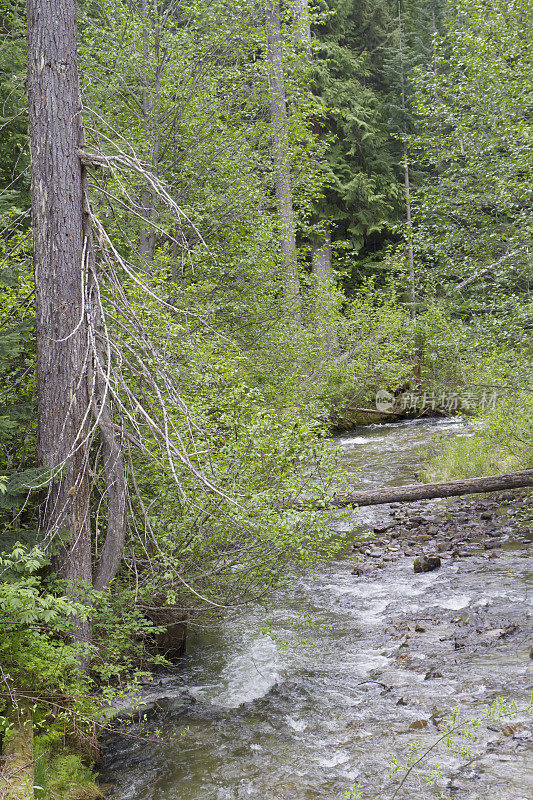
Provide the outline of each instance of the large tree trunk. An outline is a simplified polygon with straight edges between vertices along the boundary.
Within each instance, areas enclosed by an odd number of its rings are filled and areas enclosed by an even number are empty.
[[[508,473],[482,477],[426,484],[416,484],[393,487],[383,487],[367,491],[359,491],[343,495],[333,495],[327,502],[327,508],[342,508],[354,505],[359,506],[366,506],[377,505],[395,502],[413,502],[421,500],[459,496],[468,494],[489,492],[533,486],[533,470],[526,470],[512,473]],[[291,500],[286,502],[285,507],[300,509],[311,507],[314,503],[304,500]]]
[[[300,314],[300,289],[296,251],[295,228],[292,198],[292,188],[287,125],[287,109],[284,80],[283,59],[283,49],[279,0],[268,0],[266,7],[267,37],[267,52],[270,68],[270,104],[272,127],[272,143],[275,174],[275,190],[281,225],[281,242],[284,259],[284,287],[288,309],[291,314],[298,318]]]
[[[77,64],[76,0],[28,0],[28,81],[36,299],[38,424],[37,461],[57,473],[42,507],[42,524],[50,542],[61,540],[55,568],[69,583],[71,596],[78,599],[93,584],[90,518],[91,479],[89,464],[90,412],[98,422],[108,503],[108,529],[96,575],[97,589],[102,589],[113,579],[120,565],[126,526],[126,482],[121,445],[115,433],[110,398],[104,372],[106,364],[86,176],[79,154],[84,142]],[[79,621],[77,635],[80,640],[90,640],[90,623]],[[92,328],[89,342],[89,318]]]
[[[92,576],[89,506],[90,488],[88,465],[88,414],[89,404],[87,382],[88,333],[85,309],[85,265],[89,243],[83,233],[82,212],[82,168],[77,151],[82,143],[82,124],[77,62],[76,0],[27,0],[29,128],[31,155],[33,230],[36,300],[38,426],[37,458],[41,465],[58,471],[42,508],[42,523],[50,540],[60,538],[63,544],[57,565],[60,574],[69,581],[73,596],[78,596],[83,584],[91,585]],[[88,626],[80,626],[81,639],[88,635]]]
[[[17,705],[10,708],[6,715],[11,727],[9,732],[3,741],[2,752],[2,763],[0,773],[0,800],[33,800],[34,794],[34,764],[33,741],[33,720],[31,710],[26,702],[19,701]]]

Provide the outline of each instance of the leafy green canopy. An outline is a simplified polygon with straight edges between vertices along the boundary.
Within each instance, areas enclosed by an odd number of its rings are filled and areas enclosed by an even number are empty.
[[[413,138],[420,158],[430,174],[418,197],[418,247],[422,258],[436,266],[429,273],[438,293],[448,296],[456,311],[497,320],[498,338],[508,344],[525,345],[529,339],[532,312],[530,289],[532,263],[530,249],[533,226],[533,170],[531,152],[533,146],[531,73],[533,66],[533,8],[531,0],[496,1],[488,6],[479,0],[458,0],[453,26],[442,39],[437,39],[433,70],[420,74],[418,81],[418,113],[425,124],[420,136]]]

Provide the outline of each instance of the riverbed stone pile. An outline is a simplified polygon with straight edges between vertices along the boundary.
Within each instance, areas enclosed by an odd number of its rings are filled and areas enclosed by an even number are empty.
[[[533,540],[533,494],[529,489],[482,496],[472,496],[446,501],[420,501],[416,503],[391,503],[385,519],[373,525],[372,529],[361,531],[351,547],[356,560],[354,575],[365,575],[370,570],[386,568],[387,563],[395,562],[404,557],[413,557],[414,572],[426,572],[437,568],[452,560],[478,556],[489,559],[497,558],[503,547],[524,546],[524,557],[529,557],[528,547]]]

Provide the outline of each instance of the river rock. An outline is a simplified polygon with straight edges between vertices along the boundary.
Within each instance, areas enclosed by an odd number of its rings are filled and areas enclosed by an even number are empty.
[[[416,573],[427,572],[433,571],[441,566],[441,560],[439,556],[435,555],[422,555],[415,558],[414,563],[414,570]]]
[[[499,499],[503,501],[513,501],[515,498],[514,494],[510,492],[505,492],[501,494]]]
[[[382,522],[384,523],[379,523],[374,525],[372,530],[376,533],[383,533],[390,529],[393,525],[395,523],[389,522]]]
[[[170,661],[180,661],[185,652],[187,632],[187,614],[175,608],[164,605],[164,601],[158,598],[157,602],[145,613],[149,620],[161,629],[153,638],[156,650]]]
[[[434,668],[431,668],[425,675],[424,679],[427,680],[438,678],[442,678],[443,676],[441,672]]]

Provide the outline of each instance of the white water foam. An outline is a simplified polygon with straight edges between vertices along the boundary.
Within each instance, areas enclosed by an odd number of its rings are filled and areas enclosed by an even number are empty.
[[[233,656],[229,661],[222,672],[224,679],[222,686],[209,698],[211,702],[224,707],[235,708],[241,704],[263,697],[280,679],[280,664],[279,653],[275,644],[270,637],[262,635],[253,639],[244,649]]]

